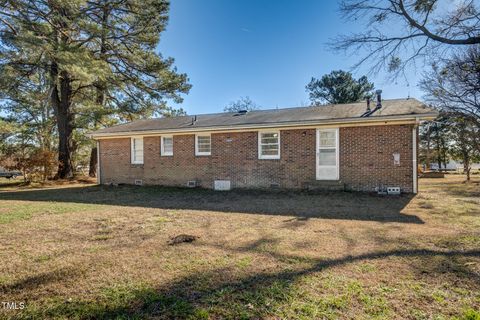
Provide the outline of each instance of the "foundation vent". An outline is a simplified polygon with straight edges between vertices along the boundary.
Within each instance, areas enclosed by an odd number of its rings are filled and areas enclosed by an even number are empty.
[[[229,180],[215,180],[214,183],[214,190],[222,191],[226,191],[231,190],[231,181]]]
[[[400,195],[401,192],[400,187],[387,187],[387,194],[392,195]]]
[[[197,186],[197,181],[193,180],[187,182],[187,187],[192,188],[198,187]]]

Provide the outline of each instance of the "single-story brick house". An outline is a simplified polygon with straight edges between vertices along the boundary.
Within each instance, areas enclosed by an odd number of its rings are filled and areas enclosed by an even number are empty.
[[[417,154],[419,121],[435,119],[438,113],[414,99],[383,100],[367,113],[367,102],[347,104],[229,113],[223,113],[140,120],[99,130],[91,134],[98,146],[98,182],[102,184],[146,184],[172,186],[196,186],[219,189],[240,188],[283,188],[292,189],[329,188],[363,191],[373,191],[390,187],[400,187],[402,192],[417,193]]]

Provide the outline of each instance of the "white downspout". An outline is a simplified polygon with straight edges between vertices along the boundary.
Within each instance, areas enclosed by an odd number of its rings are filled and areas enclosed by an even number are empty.
[[[418,119],[417,117],[416,122],[417,123],[413,126],[412,133],[412,152],[413,180],[413,193],[417,195],[418,189],[418,178],[417,157],[417,133]]]
[[[97,151],[97,172],[96,170],[97,176],[97,184],[101,184],[101,174],[100,169],[101,171],[100,160],[100,144],[98,140],[96,141]]]

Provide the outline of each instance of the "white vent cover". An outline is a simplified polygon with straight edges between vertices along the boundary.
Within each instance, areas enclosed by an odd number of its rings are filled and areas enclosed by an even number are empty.
[[[214,183],[214,190],[224,191],[231,190],[231,184],[230,180],[215,180]]]
[[[187,183],[187,187],[191,188],[195,188],[197,186],[197,182],[194,180],[189,181]]]
[[[395,195],[399,195],[401,193],[400,188],[401,187],[387,187],[387,194]]]
[[[134,183],[135,185],[142,186],[143,184],[143,180],[137,179],[136,179]]]

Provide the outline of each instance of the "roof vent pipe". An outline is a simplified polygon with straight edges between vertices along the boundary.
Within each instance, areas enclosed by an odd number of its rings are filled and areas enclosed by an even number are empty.
[[[367,111],[360,116],[361,117],[368,117],[374,113],[378,110],[382,108],[381,100],[381,96],[382,90],[376,90],[377,99],[377,103],[375,108],[373,110],[369,111],[369,100],[367,100]]]
[[[371,111],[370,104],[370,97],[367,97],[367,107],[366,111],[359,117],[364,117],[368,115]]]
[[[382,106],[381,102],[381,98],[382,90],[376,90],[377,99],[377,103],[376,108],[380,109]]]

